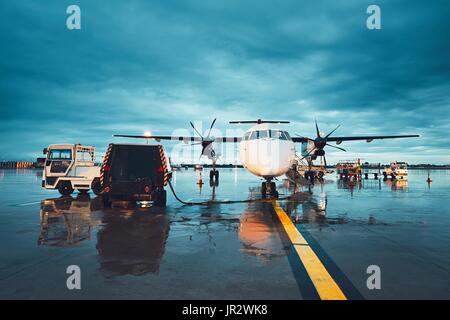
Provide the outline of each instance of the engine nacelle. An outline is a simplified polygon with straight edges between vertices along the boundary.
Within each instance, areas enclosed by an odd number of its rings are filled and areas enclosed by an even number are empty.
[[[323,149],[319,149],[315,151],[314,154],[316,156],[323,156],[325,155],[325,151]]]

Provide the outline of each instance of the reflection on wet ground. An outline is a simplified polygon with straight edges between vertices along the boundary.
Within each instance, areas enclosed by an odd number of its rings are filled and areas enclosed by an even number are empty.
[[[138,275],[150,272],[158,272],[161,259],[164,253],[165,245],[169,231],[169,221],[167,216],[163,213],[149,215],[147,212],[138,211],[136,212],[124,212],[119,215],[114,214],[108,214],[104,216],[102,223],[103,225],[97,234],[97,248],[100,261],[100,267],[104,274],[122,275],[127,274]]]
[[[80,195],[65,198],[53,197],[39,187],[39,176],[34,172],[0,171],[0,233],[2,261],[0,267],[0,298],[192,298],[197,299],[220,298],[243,298],[292,299],[309,298],[302,293],[302,279],[297,276],[292,260],[290,245],[285,240],[270,201],[202,206],[183,206],[170,196],[167,208],[157,208],[150,205],[104,208],[99,198]],[[449,298],[448,268],[450,257],[448,249],[450,220],[448,209],[440,204],[448,201],[450,173],[437,173],[430,188],[425,184],[426,174],[413,174],[409,180],[364,180],[352,183],[331,178],[315,185],[297,186],[284,179],[278,183],[282,207],[302,233],[309,239],[320,257],[347,277],[365,298],[427,297],[431,295]],[[180,171],[175,176],[177,193],[184,200],[227,200],[258,199],[260,182],[241,169],[222,171],[220,186],[202,185],[201,194],[196,183],[196,172]],[[384,290],[377,292],[369,291],[365,286],[367,265],[378,264],[384,271]],[[76,292],[67,291],[65,268],[71,264],[80,265],[83,273],[83,290]],[[421,279],[410,282],[411,274]]]
[[[220,224],[228,230],[237,230],[238,237],[242,245],[241,251],[265,259],[286,255],[285,248],[277,243],[279,237],[272,216],[262,209],[260,204],[249,203],[243,214],[239,217],[235,217],[212,212],[211,207],[200,207],[200,215],[197,221],[193,223],[193,219],[183,216],[170,218],[162,208],[149,208],[137,206],[131,209],[112,210],[104,207],[100,198],[91,198],[85,195],[80,195],[76,198],[66,197],[45,200],[41,201],[40,220],[41,230],[38,241],[39,245],[63,247],[77,246],[82,241],[91,239],[91,232],[94,226],[98,227],[96,246],[100,260],[101,269],[105,275],[112,274],[120,275],[129,274],[137,275],[149,272],[158,272],[161,259],[170,229],[170,223],[179,223],[194,228],[200,233],[206,233],[212,239],[208,224]]]
[[[245,210],[243,215],[240,220],[239,230],[238,235],[243,247],[242,252],[255,255],[263,259],[272,259],[276,257],[285,256],[286,252],[284,246],[280,245],[279,239],[272,215],[268,215],[266,211],[256,209],[257,204],[249,204],[249,208]]]
[[[163,255],[166,241],[170,227],[169,217],[165,214],[164,210],[150,212],[149,208],[139,208],[116,210],[105,209],[101,200],[97,197],[93,199],[85,195],[80,195],[75,198],[68,197],[53,199],[48,199],[41,202],[41,230],[38,241],[39,245],[68,247],[77,245],[82,241],[91,239],[91,232],[94,226],[98,226],[96,247],[100,263],[100,268],[105,275],[123,275],[127,274],[138,275],[150,272],[159,272],[160,259]]]
[[[58,246],[65,247],[77,245],[80,242],[91,238],[91,230],[95,221],[91,218],[91,213],[96,205],[98,206],[101,202],[97,199],[91,201],[89,196],[85,195],[79,195],[76,200],[70,197],[65,198],[44,200],[41,202],[40,219],[41,230],[38,241],[38,245]]]

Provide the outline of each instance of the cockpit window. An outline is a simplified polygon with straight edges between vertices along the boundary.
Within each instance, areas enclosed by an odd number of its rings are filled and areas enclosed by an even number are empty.
[[[252,140],[268,138],[283,140],[291,140],[291,138],[287,132],[278,130],[261,130],[259,131],[255,131],[249,132],[244,135],[244,140]]]
[[[269,136],[269,132],[265,130],[263,131],[258,131],[259,135],[259,139],[268,138]]]
[[[285,140],[286,140],[286,138],[282,131],[274,130],[270,130],[270,137],[274,139]]]
[[[250,140],[254,140],[258,139],[258,131],[253,131],[252,133],[251,131]]]
[[[292,140],[292,139],[289,134],[288,132],[284,131],[285,137],[286,135],[287,140]]]

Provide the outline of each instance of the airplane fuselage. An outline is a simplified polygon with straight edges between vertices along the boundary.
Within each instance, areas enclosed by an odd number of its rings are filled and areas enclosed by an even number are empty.
[[[244,167],[253,174],[268,179],[284,175],[291,167],[294,163],[296,154],[294,142],[286,131],[264,123],[255,126],[247,130],[239,144],[239,157]]]

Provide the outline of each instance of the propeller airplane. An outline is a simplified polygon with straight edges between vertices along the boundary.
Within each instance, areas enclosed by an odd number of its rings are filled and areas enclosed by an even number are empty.
[[[230,121],[229,124],[255,124],[241,137],[214,137],[210,135],[216,121],[214,118],[206,136],[202,135],[191,121],[190,124],[198,136],[173,136],[151,135],[113,135],[117,137],[151,139],[158,141],[164,140],[181,141],[202,146],[201,156],[207,156],[212,162],[213,166],[210,172],[210,180],[219,181],[219,172],[215,169],[219,154],[214,150],[213,143],[239,143],[239,157],[244,167],[253,174],[264,179],[261,188],[261,192],[263,196],[269,195],[277,197],[276,185],[274,179],[287,173],[296,162],[296,154],[295,143],[302,143],[302,159],[306,158],[314,160],[319,156],[323,158],[325,166],[327,166],[324,148],[328,146],[344,151],[346,149],[330,144],[332,141],[338,145],[345,141],[353,141],[364,140],[369,143],[375,140],[419,137],[419,135],[392,135],[342,136],[331,136],[340,126],[325,135],[321,134],[316,120],[315,122],[316,138],[312,138],[300,136],[292,137],[287,131],[280,128],[278,124],[289,124],[289,121],[258,120],[242,121]]]

